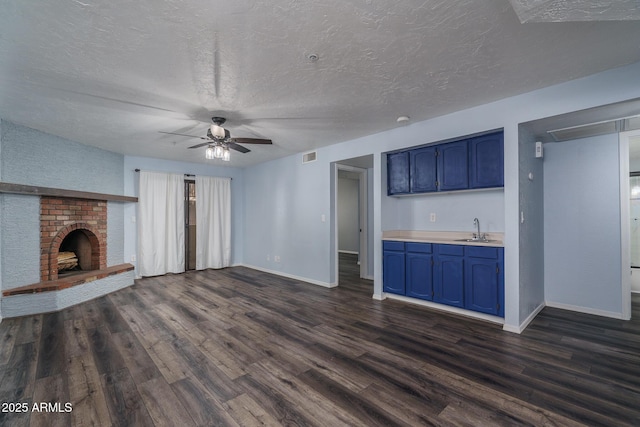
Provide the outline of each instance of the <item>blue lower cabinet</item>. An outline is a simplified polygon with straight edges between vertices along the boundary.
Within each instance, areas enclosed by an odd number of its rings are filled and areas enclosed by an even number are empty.
[[[396,294],[405,295],[405,261],[404,242],[386,241],[383,244],[383,291]]]
[[[465,268],[465,308],[470,310],[503,317],[504,315],[504,297],[503,254],[503,248],[474,248],[467,253]]]
[[[430,301],[502,317],[504,316],[504,248],[422,243],[391,241],[383,241],[383,291],[387,292]]]
[[[405,261],[406,263],[406,296],[427,300],[433,300],[433,255],[429,253],[413,252],[407,252]],[[432,246],[429,243],[429,248]]]
[[[434,296],[433,301],[440,303],[462,308],[464,307],[464,247],[455,245],[438,245],[436,249],[434,272]]]

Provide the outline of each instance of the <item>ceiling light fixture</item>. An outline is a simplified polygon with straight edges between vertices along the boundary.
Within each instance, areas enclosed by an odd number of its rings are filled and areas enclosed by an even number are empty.
[[[409,116],[399,116],[396,120],[397,122],[402,124],[407,122],[411,119],[410,118]]]
[[[205,158],[208,160],[217,159],[221,159],[224,161],[230,161],[230,151],[229,147],[225,144],[214,140],[214,143],[208,146],[205,151]]]
[[[214,159],[215,157],[215,151],[213,146],[211,145],[210,145],[206,148],[205,153],[205,158],[209,160]]]

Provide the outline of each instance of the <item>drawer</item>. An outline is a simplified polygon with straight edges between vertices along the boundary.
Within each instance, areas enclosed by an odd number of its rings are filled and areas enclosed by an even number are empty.
[[[464,246],[458,245],[439,244],[437,247],[438,254],[443,255],[463,256],[464,254]]]
[[[405,242],[399,241],[385,241],[387,240],[383,241],[383,250],[386,251],[404,251],[405,249]]]
[[[432,253],[432,245],[433,244],[429,243],[406,242],[405,247],[407,252],[418,253]]]
[[[499,248],[490,247],[467,246],[465,250],[466,252],[466,256],[471,257],[477,258],[494,259],[498,259],[499,255]]]

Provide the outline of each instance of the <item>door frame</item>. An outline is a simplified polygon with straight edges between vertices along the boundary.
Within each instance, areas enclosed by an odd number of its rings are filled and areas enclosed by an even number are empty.
[[[622,319],[628,320],[631,319],[631,264],[630,235],[631,231],[630,226],[630,184],[629,180],[630,174],[630,160],[629,143],[631,138],[640,136],[640,130],[619,133],[620,184],[621,240],[621,263]]]
[[[335,274],[335,280],[339,285],[339,241],[338,232],[339,226],[338,221],[338,175],[340,170],[358,173],[359,179],[359,204],[358,211],[360,227],[359,242],[360,277],[368,280],[368,190],[367,169],[336,163],[334,171],[334,199],[332,216],[335,220],[334,238],[335,244],[334,258]]]

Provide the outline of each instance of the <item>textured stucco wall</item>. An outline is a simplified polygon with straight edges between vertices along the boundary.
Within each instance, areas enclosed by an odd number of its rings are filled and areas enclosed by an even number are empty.
[[[123,175],[124,159],[122,155],[87,146],[5,121],[0,121],[0,181],[14,183],[111,194],[123,194],[124,182]],[[27,195],[3,194],[0,200],[0,229],[0,283],[1,289],[8,289],[38,282],[40,265],[39,197]],[[87,287],[95,293],[87,293],[74,287],[67,291],[54,293],[34,299],[34,306],[40,305],[35,312],[51,311],[50,303],[62,308],[84,295],[81,299],[90,294],[94,297],[133,283],[132,275],[125,274],[109,280],[114,285],[101,288]],[[124,263],[124,203],[108,202],[107,265]],[[12,307],[20,300],[28,301],[28,297],[22,298],[3,298],[0,308],[4,317],[14,316],[16,312],[28,314],[24,303],[22,308]],[[106,279],[98,281],[101,285]]]
[[[1,129],[2,135],[2,153],[0,170],[2,181],[22,184],[114,194],[123,194],[123,155],[88,146],[34,130],[3,120]]]

